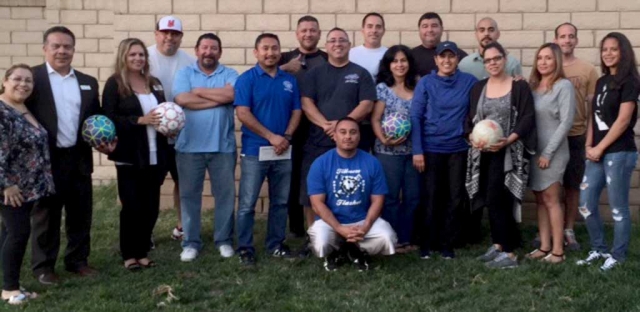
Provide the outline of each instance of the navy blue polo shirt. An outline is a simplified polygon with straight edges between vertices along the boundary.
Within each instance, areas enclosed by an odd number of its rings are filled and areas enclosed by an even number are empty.
[[[234,106],[242,106],[249,107],[252,113],[259,122],[266,128],[272,132],[279,135],[284,135],[287,128],[293,111],[301,109],[300,95],[297,82],[295,77],[279,69],[275,77],[272,77],[267,73],[258,65],[245,72],[237,79],[235,86],[235,97]],[[253,132],[243,125],[241,129],[242,133],[242,149],[241,153],[247,155],[258,156],[260,146],[270,146],[268,140]]]

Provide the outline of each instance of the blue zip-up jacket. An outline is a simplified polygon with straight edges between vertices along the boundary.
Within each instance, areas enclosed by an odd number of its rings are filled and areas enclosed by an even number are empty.
[[[435,153],[453,153],[465,151],[469,148],[464,136],[464,124],[469,110],[470,90],[477,81],[473,75],[457,70],[452,76],[446,77],[438,76],[436,70],[420,79],[415,89],[410,111],[412,130],[411,138],[413,154],[418,155],[426,152]]]

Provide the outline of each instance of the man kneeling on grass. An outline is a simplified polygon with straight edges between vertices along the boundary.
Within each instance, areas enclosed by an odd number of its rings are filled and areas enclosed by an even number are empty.
[[[308,191],[312,207],[318,218],[308,230],[312,249],[317,256],[325,258],[324,267],[327,271],[335,271],[343,260],[351,260],[361,272],[369,269],[369,255],[390,255],[395,253],[396,234],[388,222],[379,217],[383,208],[384,196],[388,191],[383,169],[375,157],[357,148],[360,138],[359,124],[351,117],[345,117],[337,122],[333,137],[337,147],[327,152],[314,161],[307,177]]]

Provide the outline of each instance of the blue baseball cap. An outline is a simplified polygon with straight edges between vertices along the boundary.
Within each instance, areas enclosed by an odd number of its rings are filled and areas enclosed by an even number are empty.
[[[439,55],[448,50],[452,52],[456,55],[458,54],[458,48],[456,44],[454,42],[450,41],[445,41],[439,43],[436,48],[436,54]]]

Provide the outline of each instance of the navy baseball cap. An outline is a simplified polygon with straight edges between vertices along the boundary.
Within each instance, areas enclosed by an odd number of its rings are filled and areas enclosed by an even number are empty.
[[[450,41],[445,41],[439,43],[436,48],[436,54],[439,55],[448,50],[452,52],[456,55],[458,54],[458,48],[456,44],[454,42]]]

